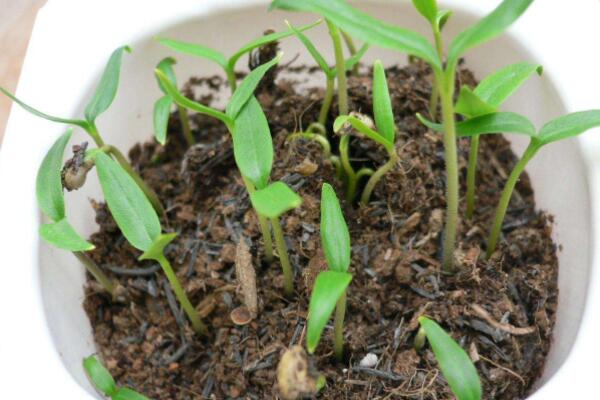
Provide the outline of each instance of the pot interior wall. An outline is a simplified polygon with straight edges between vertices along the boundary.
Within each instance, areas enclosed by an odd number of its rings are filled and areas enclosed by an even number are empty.
[[[541,384],[554,374],[566,358],[576,337],[585,300],[590,263],[590,204],[583,160],[576,142],[569,141],[546,147],[528,167],[536,192],[537,206],[555,216],[554,236],[560,247],[560,298],[554,343]],[[151,41],[157,35],[208,44],[231,54],[237,46],[259,35],[267,28],[284,29],[284,17],[296,24],[314,21],[312,16],[276,12],[266,13],[266,6],[239,10],[222,10],[210,15],[184,21],[161,32],[148,32],[144,39],[131,43],[135,52],[124,58],[119,94],[110,111],[99,119],[99,127],[106,140],[125,150],[138,141],[149,140],[152,130],[152,109],[154,100],[160,96],[153,74],[153,68],[160,59],[173,53]],[[81,359],[95,351],[90,325],[82,308],[84,271],[72,255],[42,244],[40,254],[41,284],[48,322],[57,349],[67,368],[78,382],[90,389],[81,367]],[[527,114],[538,125],[564,111],[559,95],[548,78],[533,78],[504,108]],[[534,61],[526,49],[521,47],[518,39],[506,35],[490,45],[485,45],[467,54],[467,65],[480,77],[509,63],[526,60]],[[97,229],[88,198],[102,199],[96,178],[92,176],[84,190],[67,196],[70,219],[79,231],[89,235]],[[429,36],[425,24],[414,12],[409,2],[395,4],[366,3],[360,7],[391,22],[420,31]],[[176,68],[180,84],[193,75],[202,76],[220,72],[215,65],[203,60],[175,55],[178,60]],[[457,10],[446,30],[447,37],[451,37],[475,21],[473,16]],[[284,63],[299,54],[299,62],[313,63],[294,38],[282,42],[282,48],[286,54]],[[387,65],[406,62],[406,56],[374,48],[368,51],[366,60],[382,59]],[[328,55],[331,44],[325,28],[321,27],[308,33]],[[514,147],[519,154],[526,144],[521,140],[514,140]],[[91,88],[81,96],[82,109],[91,92]],[[75,138],[80,141],[88,140],[81,134]],[[552,166],[552,176],[543,171]],[[245,68],[245,57],[237,67]]]

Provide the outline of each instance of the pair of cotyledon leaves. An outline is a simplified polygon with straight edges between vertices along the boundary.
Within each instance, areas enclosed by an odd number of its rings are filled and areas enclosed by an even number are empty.
[[[90,381],[93,383],[94,387],[104,395],[114,400],[149,400],[148,398],[129,388],[122,387],[118,387],[114,379],[110,373],[99,361],[96,356],[89,356],[83,360],[83,367]]]

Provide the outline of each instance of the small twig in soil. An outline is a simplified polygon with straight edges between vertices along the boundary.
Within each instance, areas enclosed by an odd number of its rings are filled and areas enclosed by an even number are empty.
[[[524,327],[516,327],[510,324],[506,323],[502,323],[495,321],[489,313],[482,307],[476,304],[471,304],[471,308],[475,313],[479,317],[485,320],[489,324],[495,328],[503,331],[513,335],[526,335],[536,332],[536,326]]]
[[[115,266],[106,266],[107,269],[113,273],[118,275],[129,276],[137,276],[141,277],[146,276],[150,276],[154,274],[160,270],[160,265],[156,264],[148,268],[127,268]]]
[[[482,355],[479,355],[480,358],[485,361],[495,366],[496,367],[501,369],[513,376],[517,378],[521,383],[522,385],[526,385],[526,383],[524,379],[518,374],[514,371],[497,363],[490,359]]]
[[[172,363],[176,362],[184,356],[191,346],[190,343],[185,343],[177,349],[174,353],[163,361],[163,365],[168,365]]]

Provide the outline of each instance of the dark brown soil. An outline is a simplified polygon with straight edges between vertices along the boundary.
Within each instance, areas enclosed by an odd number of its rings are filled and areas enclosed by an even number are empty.
[[[317,119],[322,89],[296,91],[299,84],[281,75],[276,85],[265,85],[258,97],[268,117],[276,146],[273,178],[286,180],[305,200],[301,207],[285,216],[283,224],[296,274],[296,296],[291,302],[282,297],[282,276],[279,264],[261,265],[262,246],[257,221],[233,161],[230,139],[222,123],[197,114],[192,119],[199,145],[186,154],[177,118],[173,116],[166,148],[150,142],[135,146],[130,153],[132,161],[169,209],[166,230],[180,233],[167,252],[191,300],[212,330],[207,339],[194,336],[157,265],[136,260],[140,253],[127,244],[103,204],[94,204],[100,229],[91,239],[98,248],[91,253],[95,261],[130,292],[131,302],[114,303],[90,280],[85,302],[100,354],[119,383],[130,386],[154,399],[277,399],[276,368],[283,351],[292,344],[302,343],[310,284],[324,264],[319,237],[319,201],[322,182],[332,182],[342,198],[341,186],[315,144],[305,142],[285,143],[286,136]],[[378,184],[369,208],[344,205],[353,245],[352,282],[349,292],[346,325],[347,361],[340,365],[331,360],[331,330],[327,329],[314,359],[317,368],[327,376],[327,385],[319,397],[325,399],[453,399],[428,346],[418,354],[412,347],[418,316],[426,314],[437,320],[474,358],[484,386],[484,399],[523,399],[542,371],[551,342],[557,299],[557,250],[551,239],[551,218],[535,210],[533,193],[526,174],[518,184],[504,226],[504,240],[489,262],[482,257],[486,235],[502,186],[516,159],[507,141],[498,135],[482,137],[478,175],[478,207],[474,220],[461,219],[456,257],[461,272],[451,277],[440,273],[441,234],[445,203],[444,161],[441,137],[420,125],[413,115],[426,110],[430,93],[431,72],[424,65],[415,63],[403,68],[393,67],[387,71],[399,133],[396,146],[402,162]],[[249,242],[258,276],[259,318],[243,328],[234,325],[228,315],[241,304],[234,266],[236,244],[242,237]],[[371,79],[369,73],[349,79],[352,109],[371,114]],[[385,153],[375,147],[354,141],[352,150],[358,164],[377,165],[385,161]],[[196,79],[186,89],[201,87],[205,95],[196,99],[207,103],[219,97],[220,78]],[[459,141],[459,159],[464,186],[468,140]],[[376,353],[379,362],[369,369],[358,365],[367,353]],[[532,333],[518,335],[508,329],[530,327]],[[470,72],[461,72],[462,82],[475,83]]]

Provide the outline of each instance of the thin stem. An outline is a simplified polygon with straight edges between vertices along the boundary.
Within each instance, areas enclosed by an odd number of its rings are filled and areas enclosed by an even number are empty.
[[[352,37],[344,31],[341,31],[342,36],[346,45],[351,56],[353,56],[357,53],[357,49],[355,45]],[[359,63],[355,64],[352,70],[352,74],[357,75],[358,73],[358,64]]]
[[[337,302],[334,320],[334,351],[337,361],[343,361],[344,345],[344,336],[343,331],[344,325],[344,321],[346,309],[346,290]]]
[[[350,135],[344,135],[340,140],[339,145],[340,159],[343,170],[347,179],[346,186],[346,200],[350,203],[354,197],[356,192],[357,180],[356,174],[350,162],[349,155],[349,147]]]
[[[366,206],[368,203],[373,190],[376,185],[382,177],[396,165],[398,158],[394,147],[393,149],[388,149],[388,151],[390,158],[387,163],[386,163],[379,168],[375,172],[370,178],[367,183],[362,193],[361,198],[361,205]]]
[[[431,117],[433,121],[437,121],[437,113],[440,93],[438,83],[436,79],[434,79],[430,101],[429,112]],[[436,50],[438,55],[441,61],[443,58],[443,46],[441,34],[436,24],[432,25]]]
[[[279,218],[270,219],[273,228],[273,232],[278,253],[279,253],[280,262],[282,267],[284,278],[284,292],[287,297],[291,297],[294,291],[293,272],[289,259],[288,252]]]
[[[262,236],[263,236],[265,257],[266,261],[270,263],[273,261],[273,247],[270,229],[268,220],[266,217],[262,216],[255,210],[256,215],[257,215]],[[248,193],[251,194],[256,190],[253,183],[248,180],[247,178],[242,175],[242,179]]]
[[[227,78],[231,91],[232,95],[234,93],[237,88],[237,80],[234,68],[230,68],[226,68],[225,70]]]
[[[518,181],[521,174],[524,170],[527,164],[539,150],[540,146],[532,141],[524,152],[522,157],[512,171],[506,183],[501,195],[496,211],[493,225],[488,239],[486,256],[489,258],[495,250],[501,233],[502,226],[515,186]]]
[[[467,218],[471,219],[473,217],[475,204],[475,193],[476,173],[477,161],[478,157],[479,139],[480,139],[479,135],[471,136],[470,145],[470,149],[467,170],[467,183],[466,200],[467,206],[466,212]]]
[[[91,136],[95,143],[98,148],[100,148],[104,146],[104,142],[102,138],[99,133],[98,129],[94,123],[91,123],[87,125],[87,129],[86,130],[90,136]]]
[[[326,82],[326,89],[318,120],[321,125],[325,126],[328,117],[332,102],[334,93],[334,77],[328,75]]]
[[[347,115],[349,110],[348,103],[347,84],[343,50],[341,40],[340,29],[328,20],[326,20],[333,42],[335,57],[338,91],[338,107],[339,115]]]
[[[331,158],[331,146],[328,139],[324,135],[316,133],[306,132],[298,132],[288,136],[287,140],[294,140],[300,138],[314,141],[320,144],[322,148],[324,158]]]
[[[115,146],[110,145],[103,146],[107,153],[111,154],[126,172],[132,177],[151,203],[157,213],[162,216],[167,215],[157,195],[153,189],[149,187],[139,174],[135,171],[131,165],[121,152]]]
[[[192,324],[192,326],[195,332],[201,335],[208,336],[208,330],[206,326],[200,318],[196,310],[189,300],[178,280],[170,264],[162,253],[156,260],[161,266],[178,300],[182,306]]]
[[[187,110],[183,107],[177,104],[177,108],[181,123],[183,135],[187,142],[188,146],[191,146],[195,144],[195,140],[191,131],[190,127],[189,118],[187,112]]]
[[[322,135],[326,135],[326,130],[324,126],[318,122],[314,122],[310,124],[307,129],[306,132],[318,133]]]
[[[104,273],[98,266],[88,255],[83,252],[73,252],[76,258],[84,265],[87,270],[101,285],[107,292],[114,296],[114,284]]]

